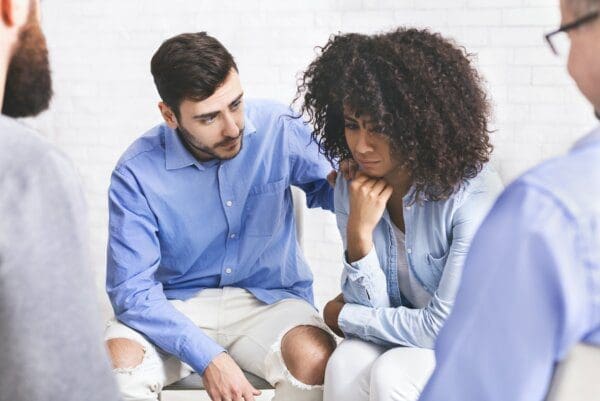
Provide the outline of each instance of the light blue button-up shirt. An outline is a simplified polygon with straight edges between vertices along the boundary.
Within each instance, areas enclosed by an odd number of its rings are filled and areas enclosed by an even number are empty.
[[[447,199],[439,201],[422,200],[413,203],[414,189],[404,196],[405,250],[408,266],[413,276],[433,298],[425,308],[414,308],[400,293],[398,278],[398,246],[387,209],[373,232],[374,249],[362,259],[350,264],[345,261],[342,276],[342,290],[346,303],[337,319],[340,329],[347,335],[356,337],[385,346],[410,346],[426,348],[433,348],[436,337],[452,308],[460,280],[464,261],[473,236],[502,189],[501,179],[492,167],[487,165],[476,177],[466,182],[462,188]],[[335,203],[338,227],[346,249],[346,230],[349,211],[349,183],[340,178],[336,184]]]
[[[245,288],[266,304],[289,298],[298,298],[313,303],[312,274],[297,243],[290,185],[301,187],[306,194],[309,207],[319,206],[333,211],[333,191],[325,180],[330,167],[310,138],[310,129],[300,120],[287,117],[291,112],[286,107],[270,101],[248,101],[245,105],[245,128],[242,151],[231,160],[200,163],[186,149],[175,132],[163,124],[156,126],[133,143],[120,159],[112,175],[109,196],[110,215],[107,272],[107,291],[118,319],[146,336],[160,348],[175,355],[201,373],[215,356],[224,350],[169,303],[169,299],[186,300],[203,289],[230,286]]]
[[[539,401],[545,399],[556,363],[564,357],[575,343],[584,342],[600,345],[600,129],[580,141],[568,155],[548,161],[522,176],[504,192],[482,225],[473,242],[465,267],[463,282],[458,293],[454,310],[440,334],[436,346],[437,368],[421,396],[421,401],[463,401],[467,400],[504,401]]]

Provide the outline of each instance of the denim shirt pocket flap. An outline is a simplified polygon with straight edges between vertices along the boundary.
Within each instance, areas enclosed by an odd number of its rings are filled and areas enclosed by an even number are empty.
[[[279,225],[285,213],[287,205],[284,195],[287,188],[287,183],[285,178],[280,180],[252,187],[247,198],[245,210],[246,214],[245,225],[245,233],[250,236],[271,236]]]

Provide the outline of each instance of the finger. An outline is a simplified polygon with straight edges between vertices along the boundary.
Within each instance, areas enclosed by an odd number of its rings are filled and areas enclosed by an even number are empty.
[[[378,179],[371,189],[371,193],[378,196],[382,193],[387,186],[389,186],[385,180],[381,179]]]
[[[382,192],[381,191],[380,198],[381,198],[386,202],[389,200],[393,192],[393,187],[389,185],[388,184]]]
[[[332,170],[327,176],[327,180],[329,184],[331,187],[335,187],[336,180],[337,178],[337,172],[334,170]]]
[[[359,171],[360,172],[357,172],[353,179],[353,182],[356,182],[357,184],[361,184],[365,182],[370,179],[371,179],[369,176]]]
[[[258,390],[255,389],[252,389],[252,390],[244,392],[243,395],[242,399],[245,401],[255,401],[255,397],[253,396],[258,395],[254,393]]]
[[[358,164],[353,160],[355,159],[349,159],[348,162],[349,167],[348,170],[349,178],[346,179],[353,179],[355,176],[358,170]]]

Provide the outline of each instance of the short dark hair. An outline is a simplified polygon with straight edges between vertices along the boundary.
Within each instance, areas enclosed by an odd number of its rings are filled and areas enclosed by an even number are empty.
[[[181,34],[164,41],[152,57],[151,64],[151,72],[160,97],[174,112],[179,118],[179,105],[186,99],[200,101],[210,97],[225,80],[232,69],[238,70],[233,57],[219,41],[205,32]]]
[[[395,154],[399,155],[411,173],[417,197],[432,200],[445,199],[460,188],[467,179],[475,177],[489,159],[492,148],[489,136],[488,122],[490,107],[481,78],[463,49],[438,34],[425,30],[402,28],[378,35],[340,34],[331,37],[315,61],[311,63],[300,79],[296,100],[303,99],[301,110],[314,126],[313,138],[319,145],[322,153],[332,162],[352,157],[344,136],[344,106],[348,106],[358,115],[368,115],[373,123],[374,131],[387,137]]]

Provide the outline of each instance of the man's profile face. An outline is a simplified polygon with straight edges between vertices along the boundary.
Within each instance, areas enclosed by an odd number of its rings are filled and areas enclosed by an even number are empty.
[[[18,41],[15,45],[8,68],[2,114],[13,117],[21,117],[34,116],[47,109],[52,95],[52,87],[46,41],[40,25],[37,2],[32,1],[28,19],[25,25],[20,29]]]
[[[208,98],[201,101],[184,100],[179,107],[179,117],[177,121],[177,130],[182,140],[199,161],[206,161],[214,159],[227,160],[236,156],[241,151],[244,126],[243,99],[243,93],[238,73],[233,69],[221,86]]]
[[[570,74],[583,94],[593,105],[598,114],[600,110],[600,17],[578,28],[568,32],[571,43],[568,61],[568,69]],[[562,25],[572,22],[586,14],[575,13],[571,8],[568,0],[561,0]]]

